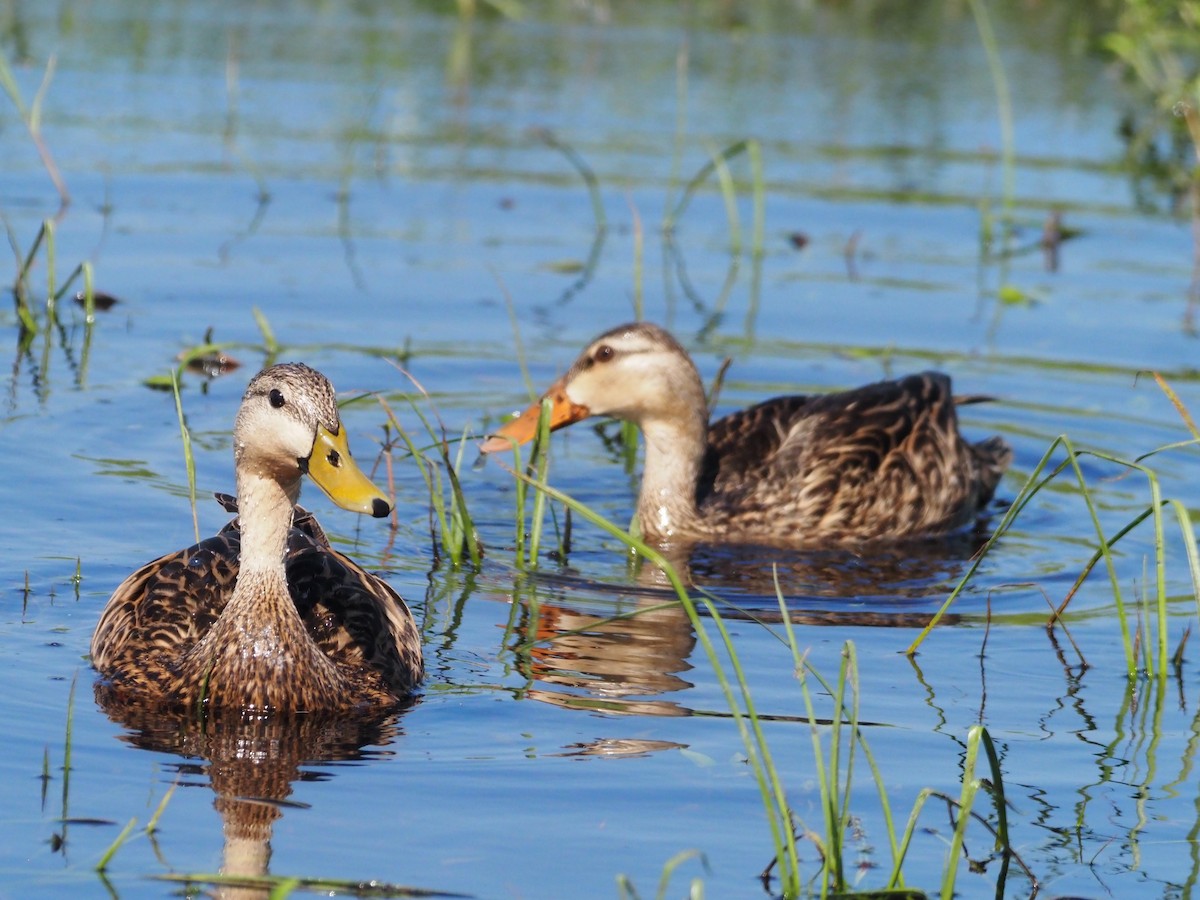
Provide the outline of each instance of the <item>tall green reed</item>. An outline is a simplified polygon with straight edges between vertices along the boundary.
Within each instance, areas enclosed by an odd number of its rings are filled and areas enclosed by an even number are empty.
[[[180,429],[182,446],[188,485],[189,500],[191,509],[196,540],[199,544],[200,538],[197,505],[196,471],[190,431],[183,408],[178,372],[172,371],[170,375],[174,402]]]

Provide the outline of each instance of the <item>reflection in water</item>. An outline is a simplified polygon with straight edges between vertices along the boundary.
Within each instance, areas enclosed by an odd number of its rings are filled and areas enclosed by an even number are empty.
[[[528,697],[564,707],[616,713],[667,716],[691,715],[691,710],[672,701],[651,698],[693,686],[677,674],[692,668],[688,661],[696,638],[680,604],[655,600],[639,602],[633,611],[614,617],[591,615],[560,604],[532,602],[524,606],[517,631],[527,652],[517,652],[523,674],[539,686],[529,689]]]
[[[515,600],[526,593],[517,624],[516,652],[521,671],[531,682],[527,697],[566,708],[621,714],[688,716],[697,710],[661,696],[693,687],[681,674],[689,671],[697,637],[685,610],[669,589],[665,573],[649,563],[638,570],[638,584],[630,588],[603,586],[562,575],[539,575],[536,582],[513,591]],[[675,545],[664,553],[690,585],[718,598],[721,618],[778,623],[783,617],[776,594],[776,577],[792,624],[921,628],[928,624],[941,600],[986,536],[976,533],[944,539],[875,546],[861,552],[839,549],[800,552],[752,545],[725,546]],[[627,595],[633,604],[612,615],[585,611],[560,600],[546,601],[536,595],[547,583]],[[623,740],[604,738],[585,752],[613,756],[612,747],[624,747]],[[945,625],[957,622],[961,617],[951,614],[940,619]]]
[[[97,701],[111,719],[128,730],[123,739],[140,748],[202,760],[200,764],[181,762],[175,767],[180,774],[207,774],[216,795],[214,805],[222,819],[224,836],[221,875],[247,878],[244,884],[222,882],[215,894],[221,898],[262,900],[270,894],[270,885],[253,881],[268,876],[273,825],[287,807],[295,780],[319,780],[327,776],[303,768],[314,763],[365,759],[387,753],[376,748],[394,741],[400,733],[398,708],[383,713],[341,718],[302,715],[293,717],[246,717],[236,714],[199,720],[192,714],[173,714],[151,706],[110,703],[102,684],[97,686]]]
[[[773,610],[778,615],[777,590],[785,598],[793,621],[799,624],[841,623],[862,625],[923,626],[935,611],[923,609],[931,599],[940,601],[962,576],[970,560],[985,544],[989,533],[982,527],[954,535],[913,541],[868,543],[811,550],[752,544],[725,544],[679,543],[660,548],[663,555],[689,586],[709,590],[721,597]],[[663,588],[669,584],[663,572],[653,565],[644,565],[639,572],[640,583]],[[873,609],[864,612],[861,603],[870,603]],[[918,612],[910,608],[917,602],[923,608]]]

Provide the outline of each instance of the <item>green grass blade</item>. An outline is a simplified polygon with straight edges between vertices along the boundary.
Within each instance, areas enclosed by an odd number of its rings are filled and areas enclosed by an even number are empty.
[[[65,834],[65,821],[69,816],[69,796],[72,766],[73,728],[74,703],[78,672],[76,672],[72,679],[68,697],[64,744],[62,799],[62,817],[64,821],[64,836]]]
[[[535,493],[529,529],[529,539],[527,565],[531,568],[537,568],[542,533],[544,525],[547,491],[543,489],[547,481],[549,470],[549,425],[553,400],[547,396],[541,402],[534,455],[531,458],[531,466],[535,459],[537,467],[535,485],[539,490]]]
[[[180,428],[189,492],[189,498],[197,544],[200,540],[200,534],[198,519],[196,487],[195,464],[189,429],[183,409],[178,374],[173,369],[170,373],[173,396]]]
[[[273,359],[277,356],[281,348],[265,315],[258,307],[253,307],[252,313],[262,335],[268,358]]]
[[[168,804],[179,784],[177,780],[167,790],[160,801],[145,828],[146,834],[151,835],[157,830],[158,823],[165,811]]]
[[[735,185],[727,164],[721,156],[713,154],[713,165],[724,204],[726,216],[730,233],[730,255],[735,258],[740,257],[742,248],[741,228],[737,202],[737,194]]]
[[[686,184],[679,200],[663,221],[663,232],[671,232],[675,230],[678,223],[696,191],[717,169],[719,165],[723,165],[731,159],[747,150],[750,141],[742,140],[727,147],[709,159]]]
[[[103,873],[107,870],[109,864],[116,853],[127,841],[137,822],[137,818],[131,818],[95,865],[95,871]]]

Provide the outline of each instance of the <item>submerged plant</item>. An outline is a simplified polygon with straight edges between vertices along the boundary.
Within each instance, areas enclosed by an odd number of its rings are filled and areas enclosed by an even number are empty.
[[[52,219],[44,220],[28,249],[23,251],[15,233],[5,217],[4,223],[15,260],[15,275],[11,289],[18,326],[18,350],[17,367],[26,359],[33,368],[33,347],[35,339],[39,334],[43,335],[41,354],[36,366],[39,384],[44,388],[48,382],[52,348],[56,335],[60,347],[75,374],[77,384],[83,386],[86,381],[95,316],[101,298],[94,289],[92,264],[85,261],[76,265],[60,283],[57,267],[56,225]],[[82,286],[72,298],[84,309],[82,348],[76,357],[71,333],[60,309],[60,305],[69,292],[82,279]],[[45,276],[44,301],[37,302],[34,297],[33,275],[39,256],[45,254]]]

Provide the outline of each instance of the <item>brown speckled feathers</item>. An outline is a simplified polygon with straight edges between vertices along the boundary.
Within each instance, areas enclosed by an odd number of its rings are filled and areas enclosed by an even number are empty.
[[[958,433],[956,405],[948,376],[927,372],[838,393],[774,398],[712,422],[702,472],[696,488],[700,512],[739,509],[736,528],[768,529],[772,521],[784,520],[793,528],[829,539],[862,539],[943,533],[971,522],[990,499],[1012,455],[1009,446],[997,437],[972,445]]]
[[[238,572],[241,537],[238,520],[234,518],[213,537],[150,562],[128,577],[113,595],[122,601],[111,605],[95,631],[93,665],[108,676],[101,688],[109,699],[140,698],[149,690],[163,694],[167,705],[189,706],[199,698],[191,686],[181,682],[180,659],[210,630],[230,599]],[[423,671],[419,637],[405,603],[392,588],[331,547],[321,526],[310,512],[297,505],[293,525],[288,535],[285,565],[289,590],[306,630],[321,653],[361,686],[365,695],[385,704],[411,693],[419,683]],[[237,512],[235,499],[220,493],[216,498],[231,512]]]

